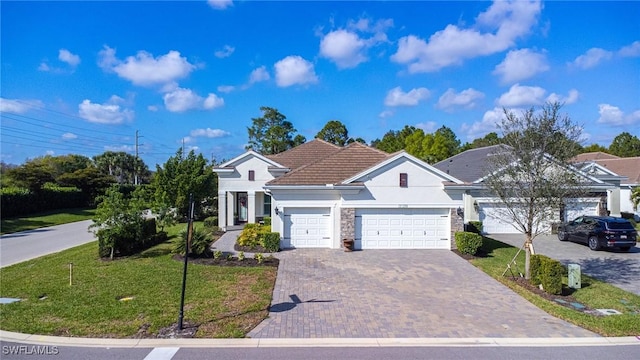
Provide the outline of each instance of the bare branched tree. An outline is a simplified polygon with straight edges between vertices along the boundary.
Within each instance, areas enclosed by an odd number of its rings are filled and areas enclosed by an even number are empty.
[[[580,196],[585,178],[569,164],[569,160],[577,154],[582,128],[572,122],[568,116],[560,114],[561,103],[547,103],[537,110],[533,108],[518,114],[504,108],[505,116],[499,126],[503,139],[503,145],[491,156],[486,170],[488,174],[484,180],[487,190],[499,198],[505,210],[500,215],[503,219],[510,222],[517,230],[525,235],[526,260],[525,265],[525,278],[530,279],[530,258],[533,240],[540,234],[549,231],[548,224],[559,219],[560,210],[566,201]]]

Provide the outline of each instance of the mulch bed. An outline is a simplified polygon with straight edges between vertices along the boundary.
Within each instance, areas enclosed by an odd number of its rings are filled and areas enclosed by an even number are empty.
[[[238,267],[247,267],[266,266],[277,267],[279,264],[279,259],[269,256],[265,256],[261,264],[255,258],[246,258],[241,261],[236,257],[227,260],[226,253],[222,258],[216,259],[209,257],[189,257],[189,263],[192,263],[204,265]],[[171,258],[178,261],[184,261],[184,256],[177,254]]]

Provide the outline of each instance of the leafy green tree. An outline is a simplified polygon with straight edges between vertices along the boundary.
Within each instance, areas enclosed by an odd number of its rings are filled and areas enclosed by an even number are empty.
[[[258,118],[252,118],[253,125],[247,128],[248,132],[249,144],[245,147],[266,155],[280,153],[305,142],[306,140],[303,135],[297,134],[294,138],[294,134],[298,131],[294,128],[292,123],[286,120],[286,116],[280,113],[277,109],[269,107],[262,107],[259,109],[263,112],[263,116]]]
[[[381,140],[379,139],[374,140],[371,145],[378,149],[389,153],[393,153],[404,149],[405,145],[405,139],[416,131],[416,127],[406,125],[403,129],[395,131],[391,130],[386,133]]]
[[[142,236],[143,223],[144,221],[142,214],[144,207],[144,202],[140,200],[142,188],[137,188],[133,193],[131,197],[127,197],[122,193],[117,185],[112,185],[100,199],[95,215],[93,219],[93,223],[90,227],[98,238],[100,249],[108,249],[109,253],[101,253],[100,256],[109,256],[112,260],[115,254],[115,249],[121,247],[123,242],[133,242]]]
[[[466,143],[461,147],[460,152],[472,149],[480,148],[490,146],[497,145],[501,143],[501,139],[496,132],[490,132],[483,137],[475,139],[470,143]]]
[[[609,150],[605,147],[595,143],[593,144],[592,144],[583,148],[582,149],[582,153],[598,152],[609,153]]]
[[[36,159],[27,162],[15,168],[8,170],[7,174],[13,181],[17,185],[28,189],[32,192],[36,193],[40,192],[45,184],[54,182],[55,180],[51,166],[40,159]]]
[[[451,129],[443,125],[443,126],[434,133],[433,143],[429,151],[429,155],[433,158],[433,162],[437,162],[443,160],[459,153],[460,149],[460,141]]]
[[[94,166],[91,165],[88,167],[76,170],[70,173],[65,173],[57,177],[57,183],[63,186],[72,186],[79,189],[91,199],[95,199],[106,191],[109,186],[114,183],[114,178],[101,172]]]
[[[148,183],[150,179],[151,174],[146,164],[140,159],[132,155],[125,152],[119,152],[107,151],[102,154],[95,156],[93,159],[98,169],[104,173],[114,177],[119,184],[135,184],[136,174],[138,177],[138,183]]]
[[[347,140],[347,144],[350,144],[354,142],[358,142],[362,144],[366,144],[366,140],[360,137],[356,137],[358,138],[350,138]]]
[[[631,193],[631,201],[633,202],[634,208],[637,208],[640,203],[640,187],[634,187]]]
[[[174,156],[169,158],[165,164],[161,167],[157,166],[152,185],[155,190],[155,197],[163,200],[160,202],[164,204],[168,203],[177,208],[178,214],[184,216],[188,216],[190,193],[193,197],[198,211],[201,214],[202,204],[216,195],[217,191],[215,174],[207,164],[207,160],[200,154],[196,155],[192,149],[185,157],[181,149],[179,149]]]
[[[546,230],[541,225],[557,219],[558,210],[563,206],[565,199],[583,196],[583,190],[577,173],[570,170],[569,161],[575,154],[574,144],[580,139],[582,128],[572,122],[568,116],[560,114],[561,103],[547,103],[537,112],[532,108],[518,115],[504,108],[505,116],[499,125],[505,146],[488,158],[487,177],[484,184],[489,191],[499,197],[501,203],[506,210],[500,216],[525,235],[526,258],[525,263],[525,276],[528,280],[531,276],[530,267],[531,252],[533,240]]]
[[[341,122],[337,120],[332,120],[327,122],[323,128],[317,133],[315,137],[334,144],[339,146],[343,146],[347,143],[349,139],[348,135],[348,131],[345,125]]]
[[[621,157],[635,157],[640,156],[640,139],[636,136],[632,135],[627,132],[623,132],[614,138],[612,142],[609,147],[609,153]]]

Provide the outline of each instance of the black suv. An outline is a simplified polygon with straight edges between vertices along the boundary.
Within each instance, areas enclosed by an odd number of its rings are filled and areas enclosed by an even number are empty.
[[[591,250],[595,251],[604,248],[619,248],[624,251],[628,251],[632,247],[636,245],[637,237],[637,233],[630,221],[621,218],[611,217],[587,216],[580,216],[574,220],[560,225],[557,233],[559,240],[564,241],[570,240],[587,244]]]

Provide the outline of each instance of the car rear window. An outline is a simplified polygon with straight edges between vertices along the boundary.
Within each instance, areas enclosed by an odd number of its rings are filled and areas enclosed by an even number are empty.
[[[606,226],[610,229],[621,230],[632,230],[634,229],[630,222],[626,221],[622,221],[618,222],[608,222]]]

